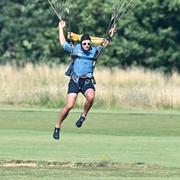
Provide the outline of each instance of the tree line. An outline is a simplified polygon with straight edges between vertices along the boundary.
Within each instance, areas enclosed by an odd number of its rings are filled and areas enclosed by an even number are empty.
[[[159,69],[166,73],[170,73],[175,70],[179,72],[180,70],[180,0],[150,0],[152,1],[137,0],[138,2],[136,7],[127,13],[124,19],[118,22],[117,31],[113,39],[108,48],[105,49],[99,58],[98,65],[110,67],[116,67],[127,68],[133,66],[141,66],[152,69]],[[68,63],[69,61],[69,57],[60,46],[58,38],[58,19],[54,14],[47,0],[0,0],[0,64],[10,63],[21,67],[30,62],[31,63],[36,64],[45,63],[51,65],[55,64]],[[105,37],[105,33],[111,16],[113,1],[105,0],[93,0],[89,1],[79,0],[74,0],[69,4],[70,8],[70,13],[71,31],[81,34],[88,33],[93,36]]]

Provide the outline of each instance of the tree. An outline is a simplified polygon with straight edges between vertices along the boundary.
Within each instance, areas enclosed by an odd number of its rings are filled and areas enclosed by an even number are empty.
[[[171,1],[167,0],[155,0],[147,1],[139,0],[138,6],[127,14],[123,20],[118,23],[118,31],[110,45],[102,54],[99,59],[99,65],[111,67],[117,66],[125,68],[135,65],[153,69],[159,69],[169,73],[174,70],[180,71],[180,63],[179,59],[180,55],[180,1],[176,0]],[[54,63],[58,64],[63,63],[67,63],[69,58],[60,46],[58,38],[58,19],[53,13],[48,1],[40,0],[0,0],[0,12],[2,16],[0,16],[0,63],[14,63],[22,67],[26,62],[39,63],[46,63],[50,64]],[[69,6],[70,10],[71,30],[78,33],[88,33],[94,36],[106,37],[105,33],[112,10],[113,1],[105,0],[93,0],[91,1],[77,0],[70,3]],[[66,15],[64,20],[67,20]]]

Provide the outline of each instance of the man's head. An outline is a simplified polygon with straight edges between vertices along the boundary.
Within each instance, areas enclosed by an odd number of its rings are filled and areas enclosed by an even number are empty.
[[[88,51],[90,49],[91,45],[91,39],[89,34],[83,34],[81,38],[81,46],[83,50],[84,51]]]

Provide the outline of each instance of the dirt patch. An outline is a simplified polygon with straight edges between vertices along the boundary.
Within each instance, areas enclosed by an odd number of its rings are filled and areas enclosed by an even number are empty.
[[[178,172],[179,175],[180,173],[180,168],[171,168],[155,165],[148,165],[144,163],[140,162],[136,163],[119,163],[106,161],[98,162],[85,162],[87,163],[81,162],[68,162],[48,161],[27,161],[17,160],[13,160],[11,161],[0,161],[0,167],[14,168],[19,167],[19,168],[23,167],[36,168],[69,168],[73,169],[78,168],[89,169],[87,168],[95,169],[99,168],[100,169],[116,169],[130,171],[134,171],[138,172],[145,171],[150,173],[151,172],[156,172],[158,171],[167,172],[167,171],[172,173],[174,171]]]
[[[28,162],[18,161],[10,161],[6,162],[0,162],[0,167],[37,167],[38,164],[36,162],[32,162],[26,161]]]
[[[141,165],[135,164],[115,163],[106,161],[98,162],[85,162],[87,163],[79,162],[63,162],[51,161],[53,162],[47,161],[25,161],[17,160],[13,160],[11,161],[0,161],[0,167],[47,167],[72,168],[124,168],[130,168],[134,167],[135,168],[141,167],[146,167],[146,165],[145,164]]]

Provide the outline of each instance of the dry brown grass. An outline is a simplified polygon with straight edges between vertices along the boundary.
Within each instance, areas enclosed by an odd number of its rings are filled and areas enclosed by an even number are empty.
[[[95,106],[100,107],[104,106],[106,107],[113,106],[133,108],[165,108],[176,109],[180,107],[180,75],[176,73],[173,74],[172,78],[168,80],[159,72],[146,71],[137,68],[131,69],[125,71],[117,68],[113,69],[102,68],[97,70],[96,68],[95,75],[97,83],[96,94],[96,99]],[[58,107],[65,103],[66,99],[66,94],[68,79],[64,74],[66,67],[64,66],[60,66],[51,68],[47,65],[43,65],[34,67],[32,64],[28,64],[25,68],[21,69],[8,65],[4,66],[0,66],[0,104],[2,105],[6,104],[21,105],[33,105],[54,107]],[[81,106],[84,100],[81,95],[76,105]]]

